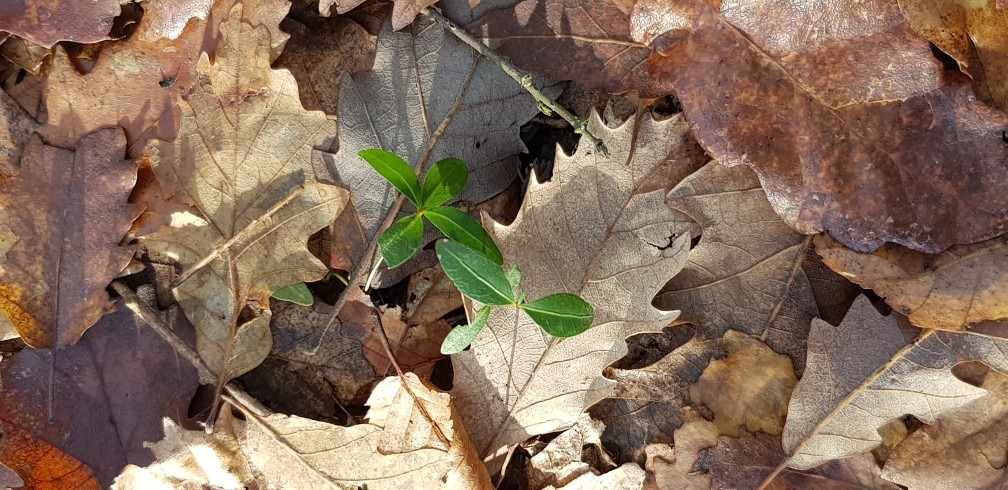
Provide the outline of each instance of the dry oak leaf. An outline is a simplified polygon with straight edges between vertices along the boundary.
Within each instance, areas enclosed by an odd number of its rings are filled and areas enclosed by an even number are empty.
[[[275,414],[264,418],[250,417],[246,424],[222,412],[223,427],[211,437],[220,442],[205,445],[216,458],[197,458],[194,463],[221,461],[232,482],[217,485],[226,488],[244,488],[248,487],[298,489],[340,488],[401,489],[417,488],[492,489],[487,472],[476,455],[448,395],[438,391],[408,372],[404,378],[407,385],[398,377],[387,378],[377,385],[369,401],[368,423],[343,427],[300,417]],[[186,461],[194,460],[187,453],[194,444],[173,444],[176,454]],[[177,439],[198,440],[206,435],[201,431],[189,431]],[[131,472],[163,474],[163,468],[131,468]],[[189,471],[204,481],[207,471]],[[172,482],[180,486],[187,482],[184,476]],[[161,462],[169,459],[159,454]],[[193,463],[185,465],[193,470]]]
[[[79,2],[75,0],[21,0],[0,4],[0,32],[6,31],[24,38],[48,48],[60,41],[66,40],[84,44],[97,42],[108,38],[115,17],[120,14],[120,0],[98,0],[86,2]]]
[[[538,112],[536,103],[519,84],[430,19],[421,19],[404,32],[394,32],[387,23],[379,34],[376,57],[371,71],[354,75],[344,75],[339,94],[339,151],[333,156],[324,156],[319,174],[328,173],[351,192],[351,199],[357,220],[345,228],[334,232],[334,236],[355,236],[368,244],[377,232],[398,195],[393,187],[358,156],[359,150],[381,148],[399,154],[412,166],[418,165],[427,148],[431,148],[426,168],[436,161],[450,157],[461,159],[469,166],[469,181],[459,199],[480,202],[503,191],[518,173],[517,155],[526,151],[518,129]],[[550,85],[543,90],[552,96],[558,95],[560,86]],[[360,257],[352,257],[349,262],[356,263]]]
[[[45,60],[51,56],[52,50],[16,36],[12,36],[0,44],[0,55],[14,65],[25,70],[29,73],[35,76],[39,76],[43,67]]]
[[[958,62],[961,70],[972,78],[974,87],[980,99],[990,101],[1001,110],[1008,112],[1008,18],[1003,10],[998,8],[995,0],[967,2],[951,2],[939,0],[899,0],[900,8],[914,31],[934,44]]]
[[[439,0],[392,0],[393,6],[393,11],[391,20],[393,30],[398,31],[411,24],[418,15],[426,8],[436,3]],[[319,11],[323,16],[327,16],[331,15],[331,8],[335,5],[337,14],[344,14],[364,3],[366,0],[319,0]]]
[[[0,90],[0,173],[7,177],[15,173],[23,152],[30,136],[39,125],[37,121],[23,109],[9,96],[4,92]]]
[[[291,2],[287,0],[146,0],[144,4],[144,17],[149,23],[145,29],[134,34],[142,37],[144,41],[151,42],[164,38],[171,40],[177,39],[194,24],[211,31],[211,37],[216,39],[219,35],[217,28],[220,22],[226,19],[231,8],[238,3],[243,4],[243,20],[254,26],[265,26],[270,32],[271,53],[270,60],[276,60],[283,50],[290,35],[280,30],[279,25],[291,8]],[[211,25],[205,27],[205,21],[209,16]],[[190,20],[194,18],[198,19],[197,23]]]
[[[584,450],[588,447],[594,447],[600,454],[605,455],[600,436],[604,429],[604,423],[592,419],[588,414],[582,414],[574,425],[559,435],[539,451],[534,453],[525,466],[526,479],[525,484],[530,488],[542,488],[548,486],[563,486],[582,475],[593,472],[591,465],[583,460]],[[600,469],[610,470],[616,466],[610,461],[606,461],[608,467]]]
[[[523,274],[522,288],[529,298],[540,298],[557,292],[579,294],[595,308],[594,326],[578,336],[560,339],[548,335],[528,317],[512,308],[496,308],[469,350],[453,356],[455,375],[452,394],[481,457],[495,473],[509,447],[535,435],[563,430],[574,424],[582,411],[610,394],[615,383],[603,377],[602,369],[628,352],[625,338],[636,333],[658,330],[677,316],[678,312],[657,310],[650,301],[663,283],[680,270],[685,261],[689,240],[674,212],[663,205],[664,188],[638,192],[663,163],[691,150],[687,124],[680,116],[658,122],[648,114],[614,129],[606,127],[595,111],[589,118],[589,129],[604,141],[611,154],[605,158],[583,144],[572,157],[558,151],[554,175],[548,183],[532,182],[519,215],[509,227],[494,223],[490,230],[507,263],[518,264]]]
[[[25,429],[4,424],[4,444],[0,446],[0,462],[16,474],[24,488],[35,490],[63,490],[69,488],[77,490],[97,490],[102,488],[92,469],[66,453],[33,435]]]
[[[400,307],[380,308],[382,325],[387,336],[390,349],[401,369],[414,373],[424,379],[429,378],[436,362],[446,357],[440,353],[440,346],[452,328],[448,323],[442,320],[434,320],[424,324],[407,323],[402,318],[403,314]],[[381,343],[377,328],[372,317],[367,322],[372,333],[368,342],[364,345],[366,358],[374,367],[379,376],[385,376],[395,373],[395,368]]]
[[[886,479],[912,489],[937,488],[1003,488],[1007,476],[1005,470],[1008,445],[1008,375],[990,370],[980,386],[991,393],[942,416],[934,425],[923,426],[900,443],[886,461],[881,475]]]
[[[976,242],[1008,232],[1008,196],[1000,182],[1008,152],[1001,138],[1008,127],[1008,116],[977,100],[966,76],[946,69],[930,50],[930,44],[910,30],[895,1],[839,1],[826,16],[818,2],[800,1],[795,4],[642,0],[634,10],[635,38],[664,49],[651,55],[648,72],[661,85],[675,90],[702,146],[725,166],[748,165],[755,169],[775,211],[804,235],[826,231],[846,245],[860,251],[872,251],[889,241],[934,254],[955,244]]]
[[[776,435],[781,433],[792,391],[797,383],[792,363],[788,357],[774,352],[756,338],[731,329],[724,334],[723,343],[728,352],[727,358],[711,361],[695,384],[690,386],[690,395],[694,406],[706,406],[714,415],[713,422],[721,435],[739,437],[742,426],[753,432],[760,431]]]
[[[789,228],[775,213],[755,174],[746,167],[726,168],[713,161],[678,184],[667,196],[667,203],[700,225],[691,232],[700,242],[690,251],[687,265],[665,285],[655,304],[661,308],[682,310],[682,315],[676,322],[696,324],[703,339],[718,339],[731,328],[761,338],[775,351],[792,357],[799,375],[805,363],[805,341],[809,323],[818,313],[810,284],[801,267],[809,240]]]
[[[561,487],[547,486],[543,490],[594,490],[598,489],[615,490],[641,490],[646,476],[644,470],[638,465],[634,463],[627,463],[611,471],[601,474],[590,472],[584,473]]]
[[[645,96],[663,96],[653,89],[646,70],[650,47],[631,38],[630,23],[633,1],[552,0],[522,0],[511,8],[494,10],[466,26],[469,31],[488,42],[490,46],[522,68],[561,80],[572,80],[588,89],[599,88],[611,93],[638,92]]]
[[[678,489],[689,490],[710,489],[713,476],[693,470],[702,450],[716,445],[718,440],[718,431],[714,424],[704,419],[691,408],[682,410],[684,422],[674,433],[674,445],[664,444],[648,444],[644,449],[647,459],[645,466],[647,472],[646,489]]]
[[[842,458],[872,450],[883,442],[879,429],[891,421],[909,414],[928,424],[933,424],[945,414],[987,394],[985,390],[959,380],[950,370],[957,363],[968,360],[980,361],[1002,372],[1008,372],[1008,340],[972,333],[955,334],[936,330],[924,330],[913,339],[917,329],[900,330],[896,318],[881,316],[864,296],[857,299],[843,322],[837,328],[819,319],[813,321],[809,339],[808,365],[792,396],[782,437],[783,446],[790,456],[786,464],[792,468],[807,469],[834,459]]]
[[[968,325],[988,320],[997,320],[1008,317],[1008,241],[1002,237],[975,244],[955,246],[939,255],[930,255],[889,244],[870,254],[855,252],[822,235],[816,238],[816,250],[823,258],[823,262],[836,272],[867,289],[871,289],[884,298],[890,306],[908,316],[910,322],[919,327],[962,332]]]
[[[174,257],[192,276],[173,289],[176,297],[197,330],[197,350],[222,382],[255,368],[271,351],[269,297],[274,291],[294,283],[321,279],[328,269],[307,250],[307,237],[332,221],[345,205],[347,192],[333,186],[319,184],[310,179],[313,147],[324,145],[336,126],[320,112],[305,111],[300,104],[296,83],[288,71],[269,69],[269,33],[265,27],[253,27],[241,21],[242,5],[236,5],[220,28],[222,36],[214,64],[204,52],[198,64],[202,82],[180,105],[182,116],[179,136],[173,143],[155,142],[148,146],[156,175],[168,191],[178,193],[195,205],[201,215],[181,227],[162,230],[141,240],[153,250]],[[252,319],[238,315],[247,305],[252,308]]]
[[[126,309],[105,316],[75,344],[59,350],[25,349],[0,363],[0,372],[4,385],[0,397],[0,426],[7,441],[12,426],[28,433],[89,466],[103,486],[108,486],[127,463],[147,465],[155,458],[145,447],[145,441],[156,441],[162,437],[162,416],[185,421],[190,402],[199,384],[196,371],[142,320]],[[164,317],[181,338],[190,340],[193,335],[181,312],[176,308],[163,313]],[[52,420],[49,419],[50,372],[53,376]]]
[[[17,173],[0,185],[0,310],[15,326],[27,344],[35,348],[62,347],[77,341],[83,332],[97,322],[112,306],[105,288],[125,268],[133,254],[132,248],[118,245],[141,210],[127,201],[136,179],[137,164],[123,159],[126,140],[121,128],[108,128],[89,134],[76,143],[76,152],[45,145],[38,136],[33,136],[25,147]]]

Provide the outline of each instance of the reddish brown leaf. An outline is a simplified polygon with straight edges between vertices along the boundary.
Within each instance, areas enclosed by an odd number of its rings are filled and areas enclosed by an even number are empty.
[[[967,79],[956,71],[945,71],[926,42],[910,30],[894,1],[840,2],[827,15],[813,2],[787,4],[768,2],[752,5],[647,0],[637,4],[633,24],[648,27],[636,33],[639,40],[655,39],[656,46],[668,48],[651,56],[648,71],[664,88],[674,88],[702,146],[725,165],[749,165],[755,169],[777,213],[802,233],[827,231],[846,245],[861,251],[871,251],[890,241],[923,251],[938,252],[954,244],[976,242],[1005,232],[1008,225],[1008,196],[1000,182],[1008,152],[1001,135],[1008,129],[1007,116],[977,101]]]
[[[20,160],[22,151],[30,136],[39,124],[13,100],[7,94],[0,91],[0,174],[13,174]],[[0,177],[1,184],[4,178]]]
[[[82,490],[98,489],[102,488],[95,476],[93,470],[68,454],[40,439],[18,426],[4,423],[4,444],[0,446],[0,461],[16,473],[26,487],[35,490],[60,490],[70,488]]]
[[[118,245],[140,210],[126,201],[136,180],[136,163],[122,160],[126,137],[120,128],[110,128],[87,135],[78,142],[76,153],[43,144],[37,136],[32,138],[25,149],[18,172],[0,190],[0,280],[0,309],[16,327],[27,344],[36,347],[62,347],[77,341],[83,332],[97,321],[111,307],[105,287],[129,262],[133,249]]]
[[[52,47],[56,42],[67,40],[79,43],[91,43],[107,39],[114,19],[120,12],[120,0],[97,0],[84,2],[75,0],[21,0],[0,4],[0,31],[7,31],[46,47]]]
[[[153,455],[145,446],[144,442],[162,439],[162,417],[169,417],[177,421],[185,419],[190,401],[198,385],[196,370],[175,354],[171,347],[143,322],[128,311],[121,311],[105,317],[76,344],[59,350],[25,349],[3,363],[0,369],[5,388],[0,395],[0,420],[5,442],[9,443],[12,428],[41,445],[52,444],[52,451],[61,451],[89,466],[106,488],[127,463],[146,465],[153,461]],[[191,339],[194,333],[177,308],[164,316],[181,337]],[[55,367],[54,381],[53,420],[48,421],[49,373]],[[0,444],[0,461],[8,463],[7,455]]]
[[[645,95],[660,95],[652,89],[646,71],[646,65],[650,49],[644,44],[633,40],[630,35],[630,16],[633,2],[626,0],[600,2],[589,0],[522,0],[512,9],[494,10],[467,26],[470,31],[489,42],[492,47],[522,68],[547,75],[557,80],[572,80],[587,88],[601,88],[613,93],[637,91]]]

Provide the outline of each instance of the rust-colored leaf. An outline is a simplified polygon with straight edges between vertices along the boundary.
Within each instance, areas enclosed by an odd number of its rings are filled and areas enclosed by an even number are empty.
[[[92,469],[66,453],[17,426],[4,424],[4,444],[0,445],[0,462],[16,473],[26,487],[35,490],[61,490],[69,488],[84,490],[97,490],[102,488]]]
[[[125,268],[133,253],[131,247],[120,247],[119,243],[140,211],[138,207],[126,202],[136,179],[136,163],[123,160],[125,137],[121,129],[102,129],[84,137],[76,145],[76,152],[45,145],[37,136],[28,141],[17,173],[2,185],[0,195],[0,309],[17,328],[25,342],[34,347],[62,347],[73,343],[112,306],[104,287]]]
[[[66,40],[81,43],[91,43],[107,39],[113,23],[113,19],[120,14],[120,0],[97,0],[85,2],[74,0],[21,0],[0,4],[0,30],[12,33],[46,47],[51,47],[57,42]]]
[[[923,251],[938,252],[958,243],[973,243],[1008,231],[1008,197],[1001,182],[1008,149],[1001,136],[1008,128],[1008,116],[976,100],[967,78],[956,71],[945,71],[926,41],[911,31],[895,2],[881,0],[862,2],[844,1],[832,6],[828,15],[815,2],[739,4],[732,2],[645,0],[636,5],[634,25],[648,25],[636,38],[666,49],[651,56],[648,72],[666,87],[674,88],[702,146],[725,166],[748,165],[755,169],[777,213],[803,234],[826,231],[849,247],[868,252],[889,241]]]

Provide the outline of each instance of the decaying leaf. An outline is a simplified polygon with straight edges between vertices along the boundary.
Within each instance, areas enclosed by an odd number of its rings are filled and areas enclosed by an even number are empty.
[[[988,392],[960,380],[949,369],[962,360],[978,360],[1002,372],[1008,372],[1008,340],[972,333],[956,334],[934,330],[925,330],[912,340],[907,339],[916,329],[907,329],[907,336],[900,329],[895,318],[881,316],[865,297],[859,297],[844,320],[837,328],[821,320],[814,320],[810,331],[808,365],[792,396],[782,438],[784,447],[790,455],[787,466],[800,469],[810,468],[834,459],[850,456],[871,450],[883,442],[878,429],[893,420],[909,414],[928,424],[933,424],[944,415],[984,395]]]
[[[38,126],[38,123],[11,98],[5,93],[0,90],[0,172],[8,177],[14,173],[19,162],[23,151],[30,136]]]
[[[171,347],[139,318],[124,310],[106,316],[85,334],[77,344],[55,351],[44,349],[25,349],[0,364],[3,387],[0,397],[0,424],[6,445],[0,445],[0,460],[19,472],[24,467],[32,468],[30,472],[45,471],[45,466],[53,464],[13,442],[24,437],[37,441],[33,447],[51,447],[55,459],[60,452],[83,463],[81,471],[92,472],[105,488],[127,463],[147,465],[155,458],[144,446],[145,441],[156,441],[162,437],[162,416],[177,420],[186,420],[190,401],[199,383],[196,370],[175,354]],[[191,329],[177,308],[164,315],[182,339],[192,339]],[[54,368],[52,417],[49,421],[50,373]],[[56,487],[75,488],[66,481]],[[18,460],[26,466],[11,463]],[[56,465],[47,467],[55,472]]]
[[[77,152],[44,145],[39,137],[33,136],[25,147],[17,173],[0,185],[0,304],[0,310],[15,326],[27,344],[37,348],[60,347],[73,343],[112,306],[105,288],[127,265],[133,253],[132,248],[118,245],[141,210],[126,201],[136,180],[136,162],[122,160],[126,142],[122,129],[108,128],[88,135],[77,142]]]
[[[79,43],[91,43],[107,39],[115,17],[120,14],[120,0],[105,0],[85,2],[78,2],[74,0],[23,0],[12,2],[5,2],[0,8],[0,30],[12,33],[48,48],[60,41],[67,40]]]
[[[885,298],[889,305],[908,316],[911,323],[920,327],[962,332],[968,325],[987,320],[997,320],[1008,317],[1008,241],[1002,237],[971,245],[954,246],[940,255],[930,255],[889,244],[870,254],[855,252],[826,237],[816,237],[816,250],[823,258],[823,262],[838,273]]]
[[[995,0],[964,2],[953,2],[938,0],[900,0],[899,5],[913,30],[930,41],[958,62],[961,70],[972,78],[978,97],[991,101],[1002,111],[1008,111],[1008,20],[1003,9],[997,8]]]
[[[690,252],[687,264],[662,290],[656,304],[663,309],[680,309],[684,314],[676,321],[697,324],[701,338],[718,339],[731,328],[763,339],[774,351],[792,356],[799,375],[804,365],[806,335],[809,322],[818,314],[810,285],[801,267],[808,241],[792,230],[774,214],[772,207],[753,172],[746,168],[727,168],[712,162],[679,183],[667,196],[668,204],[698,223],[699,229],[690,230],[700,241]]]
[[[498,193],[509,185],[518,171],[517,154],[527,151],[517,129],[538,111],[535,101],[497,66],[477,56],[474,51],[428,18],[412,24],[407,32],[392,32],[391,26],[385,25],[378,37],[378,47],[372,71],[343,78],[339,98],[339,151],[332,157],[323,157],[326,171],[353,192],[351,197],[357,220],[345,229],[334,232],[334,236],[358,236],[363,243],[369,243],[397,198],[394,188],[358,156],[359,150],[380,148],[396,153],[412,166],[418,165],[427,146],[433,147],[426,167],[443,158],[456,157],[469,165],[469,181],[460,199],[479,202]],[[557,95],[559,86],[545,88],[546,94]],[[445,125],[443,133],[435,132],[441,124]],[[359,257],[352,257],[349,262],[356,263]]]
[[[723,343],[728,353],[725,359],[712,360],[696,383],[689,387],[693,406],[706,406],[714,415],[713,422],[721,435],[739,437],[742,426],[751,431],[760,431],[776,435],[781,433],[791,394],[797,382],[791,360],[786,356],[774,352],[760,341],[738,331],[732,330],[725,333]]]
[[[405,383],[398,377],[387,378],[377,385],[369,400],[368,423],[342,427],[299,417],[277,414],[245,423],[222,416],[224,431],[231,430],[238,447],[226,441],[209,448],[225,468],[250,469],[255,471],[230,473],[241,489],[253,484],[261,488],[305,489],[359,487],[375,489],[428,488],[439,485],[445,488],[491,489],[489,477],[475,452],[447,394],[438,391],[408,372]],[[164,473],[155,467],[132,471]],[[191,451],[187,445],[175,445],[179,452]],[[247,474],[257,475],[253,483]],[[215,459],[203,457],[212,463]]]
[[[92,469],[66,453],[17,426],[4,427],[4,444],[0,446],[0,459],[5,469],[10,469],[26,488],[45,490],[59,490],[65,488],[71,488],[83,490],[97,490],[102,488]]]
[[[532,455],[526,467],[526,482],[529,488],[543,488],[547,486],[561,487],[584,475],[592,472],[592,466],[584,461],[583,454],[586,447],[594,447],[604,456],[600,437],[605,425],[583,413],[574,425],[556,437],[540,451]],[[605,470],[614,469],[615,465],[608,461],[608,468],[599,468]]]
[[[895,1],[840,2],[830,9],[836,15],[823,15],[823,9],[813,3],[783,4],[771,2],[741,5],[731,2],[643,0],[634,9],[635,38],[661,48],[648,62],[651,76],[676,92],[702,146],[725,166],[748,165],[755,169],[777,213],[803,234],[827,231],[844,244],[860,251],[872,251],[888,241],[933,254],[959,243],[974,243],[1008,231],[1008,196],[1000,182],[1008,152],[1001,138],[1008,127],[1008,116],[977,100],[966,76],[946,69],[932,54],[929,43],[910,30]]]
[[[568,483],[560,487],[548,486],[543,490],[592,490],[596,489],[619,490],[642,490],[646,474],[640,466],[634,463],[627,463],[611,471],[601,474],[590,472],[584,473]]]
[[[38,76],[45,61],[50,57],[52,53],[51,49],[43,47],[25,39],[16,36],[12,36],[0,44],[0,55],[14,65],[25,70],[33,75]]]
[[[443,320],[435,320],[424,324],[408,323],[403,321],[401,307],[382,309],[380,314],[383,328],[388,339],[390,349],[401,369],[412,372],[425,379],[430,377],[436,362],[445,357],[440,351],[440,347],[445,338],[451,330],[451,326]],[[372,364],[379,375],[384,376],[395,373],[394,367],[380,342],[378,333],[374,333],[364,347],[367,360]],[[365,323],[375,329],[373,316]]]
[[[269,68],[270,35],[265,27],[253,27],[242,21],[242,5],[236,5],[223,25],[213,64],[204,52],[198,65],[202,83],[180,105],[182,116],[180,134],[173,143],[157,142],[149,145],[154,169],[163,186],[193,202],[202,216],[181,227],[164,230],[142,239],[149,248],[177,259],[186,271],[196,271],[174,289],[175,296],[197,329],[197,351],[224,382],[257,366],[271,350],[269,298],[274,291],[294,283],[321,279],[328,269],[307,251],[307,237],[333,220],[346,203],[346,192],[333,186],[318,184],[311,179],[311,161],[315,146],[322,146],[335,131],[335,124],[319,112],[305,111],[300,103],[296,83],[288,71]]]
[[[411,24],[421,11],[437,2],[437,0],[393,0],[392,29],[398,31]],[[329,16],[332,8],[335,4],[337,14],[344,14],[355,8],[365,2],[365,0],[319,0],[319,11],[325,16]]]
[[[1006,483],[1006,457],[1008,450],[1008,375],[995,371],[989,371],[980,387],[991,392],[985,396],[947,413],[938,419],[935,424],[922,427],[901,442],[886,461],[882,474],[886,479],[909,488],[999,488]]]
[[[446,314],[463,306],[461,294],[450,279],[446,276],[440,266],[432,266],[411,275],[408,287],[408,297],[405,314],[407,319],[410,323],[425,323],[441,318]]]
[[[582,335],[560,339],[550,337],[525,315],[512,308],[497,308],[469,350],[454,356],[455,377],[452,393],[478,450],[494,473],[508,447],[535,435],[566,429],[576,422],[579,413],[611,393],[614,383],[602,376],[602,368],[626,354],[625,337],[635,333],[658,330],[678,314],[653,308],[649,301],[666,280],[680,270],[685,261],[689,238],[673,211],[663,206],[663,184],[646,181],[664,163],[688,167],[692,157],[686,122],[680,117],[657,121],[647,114],[612,130],[593,112],[590,118],[590,130],[605,141],[611,155],[605,158],[583,144],[572,157],[559,152],[552,180],[543,184],[531,183],[521,212],[509,227],[495,223],[490,231],[508,263],[518,265],[523,273],[522,288],[531,300],[557,293],[579,294],[595,308],[595,324]],[[644,185],[652,186],[648,192],[639,192]]]
[[[711,489],[712,476],[702,472],[692,471],[702,450],[716,445],[718,440],[718,430],[712,423],[704,419],[691,409],[683,410],[684,422],[681,427],[675,430],[673,447],[668,444],[650,444],[644,449],[647,456],[648,488],[693,490],[698,489]]]
[[[600,88],[611,93],[637,91],[645,95],[658,95],[651,89],[646,67],[650,50],[645,44],[631,39],[630,18],[633,1],[553,0],[522,0],[512,7],[494,10],[467,26],[468,30],[488,42],[490,46],[522,68],[561,80],[572,80],[587,88]]]

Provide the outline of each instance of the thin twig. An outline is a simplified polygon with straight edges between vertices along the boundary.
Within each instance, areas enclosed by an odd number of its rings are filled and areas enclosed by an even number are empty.
[[[112,287],[123,300],[124,305],[142,319],[182,357],[196,368],[202,383],[216,383],[217,377],[190,346],[175,334],[167,324],[145,303],[140,299],[132,289],[120,280],[112,281]],[[239,404],[246,410],[261,414],[265,417],[269,415],[269,410],[264,407],[235,383],[232,381],[225,384],[224,390]]]
[[[565,119],[574,129],[576,133],[580,134],[592,144],[598,152],[604,156],[608,156],[608,151],[603,142],[591,133],[587,126],[586,120],[578,117],[572,113],[535,87],[531,74],[522,71],[505,58],[499,55],[481,41],[474,38],[466,31],[444,16],[442,12],[436,7],[427,7],[421,13],[435,20],[459,39],[470,46],[484,56],[497,63],[502,70],[517,82],[535,98],[540,107],[544,107]]]

